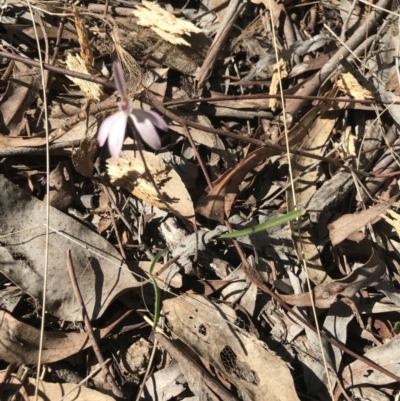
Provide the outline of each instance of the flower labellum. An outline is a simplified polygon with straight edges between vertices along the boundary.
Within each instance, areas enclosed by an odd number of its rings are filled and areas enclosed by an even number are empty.
[[[167,132],[168,127],[164,120],[156,113],[152,111],[145,111],[138,109],[133,109],[132,104],[127,95],[127,85],[124,77],[123,70],[119,62],[113,62],[113,71],[116,87],[121,97],[119,104],[119,111],[111,115],[104,120],[100,127],[98,135],[98,141],[101,147],[107,141],[111,156],[115,158],[119,157],[123,145],[128,118],[131,119],[142,140],[153,149],[157,150],[161,148],[161,142],[157,132],[154,126]]]

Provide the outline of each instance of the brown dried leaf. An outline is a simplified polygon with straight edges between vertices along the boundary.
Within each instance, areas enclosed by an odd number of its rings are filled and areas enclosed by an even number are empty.
[[[363,385],[370,384],[382,386],[393,383],[393,379],[386,375],[367,365],[358,359],[345,368],[343,372],[343,385],[347,388],[363,384]],[[400,336],[398,335],[385,344],[371,349],[364,354],[364,357],[371,361],[372,361],[396,375],[400,377],[400,359],[398,350],[400,346]]]
[[[347,238],[356,231],[364,227],[378,218],[380,214],[385,213],[396,200],[398,196],[390,198],[389,200],[357,213],[343,215],[331,224],[328,225],[329,235],[333,246],[335,246]]]
[[[30,68],[19,62],[15,62],[13,73],[13,78],[9,80],[6,91],[1,99],[0,106],[0,113],[1,117],[0,124],[0,131],[13,136],[18,136],[26,124],[25,113],[29,108],[38,95],[40,84],[36,76],[32,72]]]
[[[374,249],[370,258],[363,266],[356,269],[349,275],[345,278],[333,281],[323,286],[316,286],[311,295],[309,292],[295,295],[279,295],[286,302],[292,305],[299,306],[310,306],[312,305],[310,297],[313,296],[315,302],[315,306],[322,309],[327,308],[335,301],[338,296],[351,298],[362,288],[376,284],[378,279],[384,274],[386,267],[376,251]]]
[[[66,142],[81,141],[85,139],[97,141],[96,135],[98,131],[99,121],[93,116],[89,116],[89,118],[78,122],[77,124],[73,124],[72,127],[68,126],[70,128],[67,132],[64,127],[66,118],[64,118],[63,123],[60,128],[55,131],[54,135],[58,136],[53,140],[57,143],[58,142]]]
[[[0,134],[0,149],[12,148],[23,147],[35,147],[42,146],[46,144],[46,138],[40,137],[13,137],[5,135]],[[56,139],[55,136],[52,140]]]
[[[202,358],[218,369],[228,380],[247,393],[248,397],[255,401],[293,401],[298,400],[295,390],[292,376],[288,367],[280,358],[269,351],[263,343],[247,332],[238,328],[235,324],[237,317],[234,310],[225,304],[217,304],[199,295],[190,295],[164,301],[164,311],[167,316],[172,331],[176,335]]]
[[[78,282],[90,320],[99,318],[114,299],[124,292],[142,285],[133,276],[119,254],[109,242],[69,216],[51,207],[51,226],[49,242],[49,270],[47,290],[47,311],[61,319],[73,321],[82,319],[81,309],[74,297],[66,267],[66,249],[72,249],[72,258]],[[2,189],[0,193],[0,225],[2,229],[0,252],[0,271],[4,274],[20,288],[39,301],[42,300],[45,239],[45,221],[46,207],[45,203],[31,196],[0,175],[0,185]]]
[[[33,365],[37,363],[40,339],[40,330],[17,320],[10,314],[4,311],[0,311],[0,359],[10,363]],[[86,333],[61,332],[51,331],[44,333],[43,341],[42,363],[51,363],[61,360],[77,353],[91,346]],[[99,331],[99,339],[104,337],[115,327],[115,323]]]
[[[261,162],[267,163],[269,158],[278,153],[277,151],[265,148],[260,148],[251,153],[243,160],[233,168],[229,170],[225,173],[214,183],[214,187],[205,195],[201,198],[197,206],[196,211],[206,217],[223,223],[225,219],[225,215],[229,218],[232,206],[238,194],[238,186],[241,184],[247,173],[254,169]]]

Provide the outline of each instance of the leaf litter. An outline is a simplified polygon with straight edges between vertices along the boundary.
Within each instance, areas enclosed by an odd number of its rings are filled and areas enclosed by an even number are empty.
[[[62,400],[112,399],[315,400],[396,400],[400,380],[398,347],[400,319],[400,234],[398,212],[399,137],[398,6],[397,1],[280,2],[269,0],[247,2],[206,0],[137,3],[115,0],[76,4],[23,1],[5,3],[1,12],[0,87],[0,270],[2,399],[37,399]],[[162,148],[156,151],[147,146],[146,132],[138,119],[128,128],[119,158],[110,157],[108,147],[100,147],[96,137],[103,121],[124,105],[116,96],[114,81],[133,99],[128,109],[142,116],[159,115],[169,132],[159,131]],[[221,234],[255,227],[297,209],[306,210],[300,219],[262,232],[246,230],[238,239],[220,238]],[[41,78],[36,35],[46,62],[44,83]],[[126,88],[112,72],[116,61],[122,65]],[[50,205],[50,233],[47,245],[45,233],[46,202]],[[46,292],[44,332],[40,329],[45,282]],[[75,278],[67,272],[67,250],[70,254]],[[164,249],[169,250],[155,265],[150,262]],[[40,382],[35,380],[40,364],[44,364]],[[110,129],[107,140],[112,142],[115,132]],[[46,256],[50,272],[44,278]],[[47,123],[51,131],[48,139],[44,134]],[[48,140],[50,159],[44,157]],[[78,287],[83,301],[76,297]]]

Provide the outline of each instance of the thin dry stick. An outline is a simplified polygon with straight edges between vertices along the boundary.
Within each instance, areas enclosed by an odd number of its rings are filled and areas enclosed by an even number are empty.
[[[190,22],[194,22],[199,19],[213,12],[216,12],[224,8],[228,5],[230,0],[227,0],[222,3],[221,3],[210,9],[196,16],[189,20]]]
[[[96,338],[93,331],[90,320],[88,316],[82,296],[79,288],[74,269],[71,257],[71,251],[69,248],[67,251],[67,268],[69,273],[75,296],[82,309],[82,313],[85,327],[87,333],[93,349],[99,363],[103,365],[102,370],[106,380],[109,384],[111,388],[114,395],[122,398],[123,394],[117,385],[113,377],[105,364],[105,360],[102,354]]]
[[[43,63],[43,69],[54,72],[60,74],[82,79],[91,82],[97,83],[110,88],[115,89],[114,83],[105,78],[92,76],[92,75],[69,70],[61,67],[55,66],[45,63]],[[0,56],[4,56],[5,58],[21,62],[27,65],[40,68],[42,62],[34,60],[28,58],[28,57],[1,51]],[[63,13],[61,16],[66,17]]]
[[[311,304],[316,328],[316,332],[318,337],[320,350],[327,380],[328,388],[332,401],[334,401],[333,389],[331,381],[325,353],[320,333],[320,329],[315,304],[314,299],[311,293],[310,294]],[[283,96],[283,90],[278,52],[276,40],[275,26],[271,12],[270,14],[274,49],[277,62],[276,65],[277,66],[279,86],[281,97],[283,115],[285,115],[285,102]],[[294,185],[293,171],[290,157],[288,157],[288,161],[289,177],[291,185],[291,189],[293,200],[293,204],[296,209],[297,205],[296,193]],[[308,286],[311,288],[311,283],[308,270],[307,262],[304,257],[302,239],[300,228],[298,231],[302,251],[302,255],[299,255],[302,260],[306,276]],[[283,122],[286,142],[286,154],[289,155],[289,145],[288,128],[286,120],[285,118]],[[271,0],[269,0],[270,9],[272,9]]]
[[[357,4],[357,0],[353,0],[352,4],[350,8],[347,12],[347,16],[342,27],[341,32],[340,38],[342,42],[345,42],[346,38],[346,34],[345,36],[348,26],[349,22],[352,16],[354,11]]]
[[[374,8],[370,15],[366,18],[365,22],[358,28],[346,43],[346,46],[342,46],[321,69],[315,76],[305,83],[305,85],[298,91],[297,95],[311,95],[316,92],[317,92],[321,85],[335,70],[339,64],[340,57],[347,58],[350,54],[349,49],[353,50],[365,40],[365,36],[371,32],[383,15],[382,9],[387,9],[390,3],[390,0],[380,0],[378,4],[378,11]],[[294,100],[287,103],[286,116],[291,120],[295,117],[301,108],[308,102],[304,100]]]
[[[165,106],[169,106],[194,103],[221,101],[219,102],[236,100],[281,98],[281,94],[270,94],[260,93],[262,94],[244,95],[238,96],[234,95],[219,97],[180,100],[176,100],[162,103]],[[43,68],[61,75],[65,75],[100,84],[108,88],[115,89],[114,83],[106,78],[94,76],[87,74],[69,70],[64,68],[43,63]],[[377,103],[372,99],[355,99],[347,97],[334,98],[322,96],[295,94],[292,95],[284,94],[285,99],[297,99],[307,101],[334,101],[346,103],[356,103],[368,105]],[[0,51],[0,56],[8,59],[17,61],[33,67],[40,67],[40,62],[28,58],[28,57],[6,52]],[[229,135],[229,131],[218,130],[212,131],[207,131],[207,127],[191,122],[189,119],[186,124],[191,127],[202,129],[208,132],[216,133],[225,136]],[[251,138],[247,138],[243,135],[238,135],[241,141],[252,143]],[[393,102],[391,101],[380,101],[381,104],[394,104],[399,105],[400,101]],[[258,141],[253,143],[265,146],[265,142]],[[153,105],[153,102],[145,101],[148,104]],[[255,81],[250,84],[254,85]]]
[[[118,213],[121,218],[127,226],[129,226],[124,217],[117,207],[113,199],[110,195],[101,175],[100,169],[99,167],[100,159],[99,157],[94,165],[97,172],[99,181],[103,191],[108,199],[107,205],[112,223],[115,233],[120,251],[120,252],[125,262],[126,260],[126,256],[115,221],[112,207],[110,206],[112,205]]]
[[[179,259],[182,255],[178,255],[176,256],[170,260],[157,271],[154,275],[155,278],[159,277],[162,273]]]
[[[3,391],[5,387],[6,382],[7,383],[13,372],[17,366],[18,365],[14,362],[11,362],[7,367],[2,378],[2,380],[0,383],[0,397],[3,397]]]
[[[140,386],[136,397],[135,401],[139,401],[141,397],[142,393],[148,377],[149,377],[150,370],[154,360],[156,351],[157,349],[158,342],[156,338],[155,337],[154,341],[151,355],[150,356],[146,371],[144,375]]]
[[[188,125],[183,125],[183,128],[186,135],[192,148],[196,158],[198,160],[201,170],[202,170],[208,185],[211,189],[212,183],[207,173],[206,168],[202,159],[198,151],[192,136],[187,126]]]
[[[109,0],[105,0],[104,12],[103,17],[104,18],[106,18],[108,10],[109,4]]]
[[[38,401],[39,386],[44,338],[44,334],[46,310],[46,302],[47,282],[49,266],[49,236],[50,212],[49,195],[46,202],[46,213],[45,244],[44,266],[43,277],[43,291],[41,321],[39,346],[38,355],[37,370],[34,400]],[[50,162],[49,139],[49,134],[47,104],[47,98],[45,82],[45,76],[39,38],[38,37],[33,11],[29,0],[27,2],[32,19],[37,44],[42,85],[43,95],[43,104],[45,112],[44,115],[44,124],[46,136],[46,191],[48,195],[50,191]]]
[[[66,18],[65,17],[61,17],[59,24],[59,27],[57,35],[56,42],[54,46],[54,49],[52,58],[49,64],[54,65],[55,65],[55,62],[58,56],[59,50],[64,28],[64,24],[66,20]],[[51,73],[50,75],[49,73],[49,81],[50,79]]]
[[[202,86],[204,83],[210,76],[215,64],[219,54],[223,46],[227,39],[233,25],[243,9],[246,3],[239,0],[231,0],[223,20],[221,23],[220,30],[218,31],[214,40],[204,61],[202,66],[197,74],[198,85]]]
[[[64,26],[64,22],[65,18],[61,18],[57,35],[56,42],[54,46],[53,56],[49,62],[50,65],[54,65],[57,58],[60,46]],[[46,88],[47,93],[48,91],[48,87],[51,80],[52,73],[48,70],[46,82],[45,81]],[[41,27],[46,39],[45,44],[46,42],[46,50],[48,47],[48,41],[45,28],[41,19],[41,17],[39,20],[41,24]],[[43,111],[44,113],[43,105],[41,109],[39,119],[38,117],[38,122],[40,121]],[[48,61],[46,58],[46,62]],[[46,56],[47,58],[47,53]]]

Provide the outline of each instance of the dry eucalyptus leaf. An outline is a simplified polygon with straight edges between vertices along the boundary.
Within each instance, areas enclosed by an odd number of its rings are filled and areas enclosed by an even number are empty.
[[[14,148],[23,147],[37,147],[42,146],[46,144],[46,137],[13,137],[6,135],[0,134],[0,149]],[[50,138],[49,142],[52,142],[56,137]],[[1,114],[1,109],[0,112]]]
[[[132,151],[124,151],[118,159],[111,158],[107,160],[108,166],[108,173],[113,184],[128,189],[136,197],[152,205],[162,209],[167,208],[163,202],[159,197],[152,183],[146,176],[145,168],[138,152]],[[143,151],[146,163],[157,185],[159,190],[171,208],[175,209],[183,216],[188,218],[194,216],[194,210],[193,203],[186,188],[177,172],[166,165],[160,156],[154,154],[149,152]]]
[[[369,223],[374,222],[383,213],[385,213],[396,200],[399,196],[395,196],[388,200],[358,213],[350,214],[346,214],[340,217],[332,223],[328,225],[329,234],[333,247],[347,238],[353,233],[364,227]]]
[[[93,116],[89,116],[88,119],[83,120],[72,126],[66,133],[62,128],[65,123],[66,117],[62,118],[62,123],[60,129],[56,131],[64,132],[55,138],[55,142],[69,142],[87,139],[97,141],[96,135],[98,131],[99,124],[97,119]]]
[[[187,387],[187,383],[181,370],[179,363],[174,360],[171,364],[164,368],[153,373],[148,379],[141,397],[139,401],[153,400],[164,401],[168,401],[178,396],[186,391]],[[186,400],[190,400],[187,397]],[[194,397],[193,401],[196,401]]]
[[[351,272],[351,274],[341,279],[331,281],[324,285],[317,285],[313,290],[314,303],[317,308],[329,308],[336,300],[338,296],[352,298],[360,289],[377,284],[380,278],[385,271],[386,267],[384,263],[380,258],[378,253],[373,248],[371,258],[362,266],[357,268]],[[305,293],[290,295],[280,295],[281,298],[287,303],[298,306],[312,306],[310,292]]]
[[[12,137],[20,135],[21,130],[25,127],[26,121],[25,114],[38,96],[39,93],[40,83],[35,74],[33,74],[31,68],[19,62],[15,62],[15,65],[13,69],[13,78],[9,80],[6,91],[1,97],[0,102],[0,113],[1,117],[0,122],[0,131],[3,134],[11,135]]]
[[[9,363],[32,365],[37,363],[40,339],[41,335],[40,330],[17,320],[10,314],[4,311],[0,311],[0,359]],[[42,363],[46,364],[59,361],[77,353],[91,346],[87,333],[63,332],[51,331],[44,333],[43,342]],[[112,324],[111,325],[99,331],[99,339],[104,337],[116,326]]]
[[[201,29],[198,28],[190,22],[185,20],[176,18],[174,15],[168,12],[155,3],[143,0],[142,3],[144,7],[137,6],[137,10],[133,11],[134,15],[139,18],[138,25],[148,27],[156,33],[163,39],[173,44],[191,46],[182,36],[185,35],[189,35],[192,33],[200,33]]]
[[[320,392],[325,392],[324,383],[326,383],[326,371],[322,357],[318,335],[310,329],[306,328],[306,335],[307,339],[300,340],[300,338],[295,340],[295,346],[298,350],[304,343],[304,350],[298,354],[301,362],[308,367],[303,368],[304,374],[304,380],[307,386],[307,393],[311,395],[317,394]],[[348,334],[348,325],[354,316],[350,306],[339,300],[332,304],[325,319],[323,326],[323,332],[332,334],[336,340],[345,345]],[[337,378],[337,373],[342,362],[343,353],[339,348],[331,346],[328,342],[323,342],[323,351],[327,357],[327,362],[330,368],[330,379],[333,387],[335,386]]]
[[[359,360],[356,360],[345,368],[342,375],[345,388],[353,387],[353,386],[370,384],[375,385],[382,386],[393,383],[393,379],[383,373],[378,371]],[[369,360],[374,362],[394,374],[400,377],[400,357],[398,352],[400,345],[400,335],[397,335],[384,345],[373,348],[366,352],[363,356]]]
[[[54,208],[50,208],[49,262],[49,269],[47,293],[47,311],[61,319],[71,321],[82,320],[81,309],[74,296],[66,266],[66,249],[72,249],[72,259],[77,279],[90,320],[99,318],[111,302],[120,294],[141,285],[134,278],[119,254],[109,242],[80,223]],[[2,189],[0,196],[0,226],[2,230],[0,253],[0,271],[19,287],[40,302],[42,298],[45,243],[45,224],[46,207],[45,203],[33,197],[0,175],[0,185]]]
[[[254,401],[294,401],[298,400],[293,381],[289,368],[280,358],[269,351],[263,343],[244,330],[240,329],[235,325],[237,318],[234,310],[225,304],[216,304],[199,295],[190,295],[164,301],[163,308],[172,331],[201,357],[218,369],[228,380],[241,389]]]
[[[248,155],[234,167],[228,170],[213,183],[214,187],[209,192],[202,195],[197,205],[196,211],[206,217],[223,223],[226,217],[229,217],[235,200],[239,192],[239,186],[243,181],[247,174],[253,171],[261,163],[268,163],[269,158],[278,153],[274,150],[264,148],[260,148],[248,154]]]

